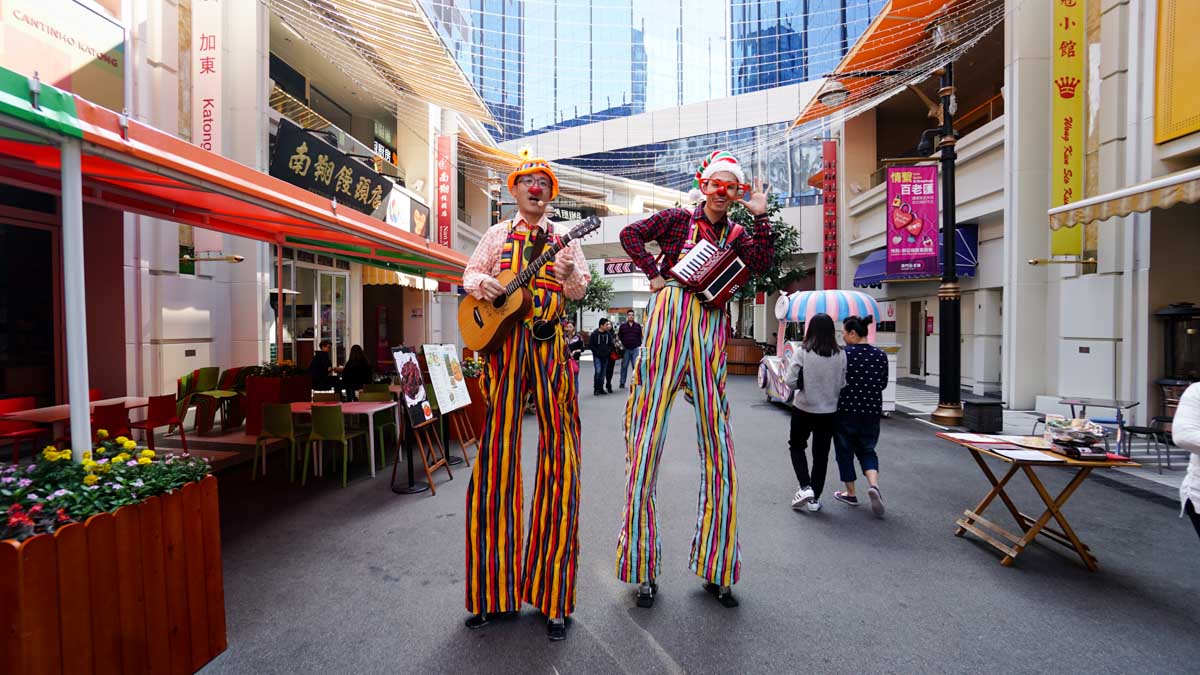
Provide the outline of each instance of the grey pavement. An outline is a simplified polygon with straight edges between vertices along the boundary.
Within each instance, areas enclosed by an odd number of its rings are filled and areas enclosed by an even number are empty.
[[[361,468],[344,490],[330,472],[305,488],[288,485],[282,453],[273,454],[269,477],[251,483],[246,466],[220,476],[229,647],[203,673],[338,673],[457,672],[595,673],[964,672],[1194,673],[1200,654],[1200,544],[1189,522],[1178,518],[1178,505],[1104,480],[1088,480],[1065,507],[1072,526],[1098,557],[1101,571],[1090,574],[1072,553],[1053,544],[1031,546],[1010,569],[999,565],[999,554],[976,539],[954,537],[954,519],[983,496],[988,484],[965,451],[933,437],[933,429],[900,415],[883,423],[880,452],[886,519],[833,501],[837,470],[832,464],[822,513],[794,513],[788,506],[796,484],[786,450],[787,412],[766,402],[750,376],[729,381],[740,488],[739,515],[743,556],[742,581],[734,588],[742,606],[727,610],[706,594],[687,566],[699,471],[692,409],[680,396],[674,407],[659,486],[664,565],[660,598],[650,611],[634,607],[633,590],[614,577],[614,546],[624,493],[623,392],[599,398],[583,392],[583,489],[577,610],[566,642],[548,643],[542,619],[528,607],[517,619],[468,632],[463,621],[463,502],[470,470],[461,465],[450,482],[441,471],[438,495],[401,496],[389,491],[390,467],[373,480]],[[524,442],[525,485],[531,480],[537,423],[527,415]],[[1028,513],[1039,503],[1023,480],[1011,492]],[[1052,492],[1067,482],[1064,470],[1041,472]],[[988,510],[1002,525],[1013,526],[999,511]]]

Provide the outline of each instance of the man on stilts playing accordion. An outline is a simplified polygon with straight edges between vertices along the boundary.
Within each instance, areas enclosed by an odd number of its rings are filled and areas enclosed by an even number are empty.
[[[655,501],[655,485],[671,404],[687,378],[692,390],[702,468],[697,525],[690,552],[690,568],[705,581],[705,586],[726,608],[738,605],[730,589],[740,574],[740,553],[737,536],[737,483],[726,393],[726,343],[729,321],[725,306],[730,296],[754,273],[764,272],[772,263],[774,248],[767,212],[767,186],[756,180],[752,191],[737,160],[727,152],[715,151],[703,162],[695,175],[693,197],[704,199],[693,209],[669,209],[625,227],[619,237],[629,257],[649,276],[652,295],[647,310],[643,350],[632,381],[625,417],[627,456],[627,496],[617,549],[616,574],[625,583],[638,584],[637,606],[653,606],[661,564]],[[755,219],[750,232],[728,220],[725,214],[733,202],[740,199]],[[656,241],[663,254],[659,262],[645,250],[648,241]]]

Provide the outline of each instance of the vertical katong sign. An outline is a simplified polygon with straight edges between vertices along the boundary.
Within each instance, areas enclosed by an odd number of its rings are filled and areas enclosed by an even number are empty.
[[[1052,140],[1050,207],[1057,207],[1083,199],[1084,121],[1084,93],[1086,89],[1085,36],[1086,0],[1053,0],[1054,9],[1051,52],[1052,56],[1052,80],[1051,84],[1052,118],[1051,136]],[[1051,255],[1082,256],[1083,240],[1083,227],[1073,226],[1051,231]]]
[[[823,267],[824,289],[836,289],[838,285],[838,235],[837,190],[837,141],[823,141],[822,152],[822,193],[824,237],[824,262]]]
[[[221,57],[221,43],[222,5],[221,0],[194,0],[192,4],[192,142],[204,149],[221,154],[222,150],[220,121],[222,80],[224,68]]]

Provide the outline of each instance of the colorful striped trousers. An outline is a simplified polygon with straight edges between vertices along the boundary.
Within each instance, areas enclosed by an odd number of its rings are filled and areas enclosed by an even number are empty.
[[[470,613],[516,611],[525,600],[550,618],[566,617],[573,612],[578,549],[579,459],[580,425],[574,379],[569,367],[566,346],[560,330],[553,341],[535,341],[530,330],[522,324],[499,350],[486,357],[483,386],[488,401],[481,441],[466,498],[466,608]],[[540,428],[537,466],[527,545],[522,551],[523,490],[520,458],[522,418],[530,386],[535,396],[537,417]]]
[[[618,541],[616,567],[618,579],[628,583],[641,583],[661,576],[655,493],[659,461],[666,437],[668,416],[674,398],[688,377],[693,394],[699,449],[702,465],[696,527],[690,554],[690,568],[700,577],[722,586],[735,584],[740,574],[740,552],[737,536],[737,482],[728,407],[725,393],[727,318],[723,311],[704,307],[692,294],[672,284],[652,296],[646,326],[646,338],[632,383],[626,409],[627,483],[626,504]]]

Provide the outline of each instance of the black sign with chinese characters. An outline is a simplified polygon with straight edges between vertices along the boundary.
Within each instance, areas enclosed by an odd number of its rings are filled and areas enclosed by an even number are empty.
[[[280,119],[274,151],[270,166],[271,175],[364,213],[370,214],[382,204],[392,189],[392,183],[363,164],[340,151],[316,134],[305,130],[286,119]]]

